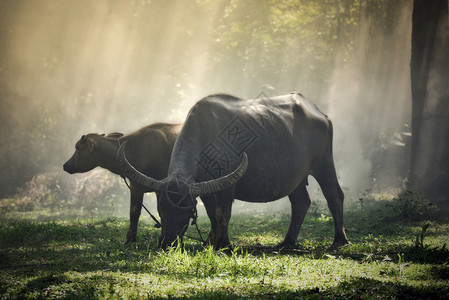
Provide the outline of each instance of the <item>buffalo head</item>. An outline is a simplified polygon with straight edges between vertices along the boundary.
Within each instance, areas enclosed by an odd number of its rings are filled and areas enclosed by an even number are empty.
[[[159,241],[159,245],[164,248],[171,245],[179,239],[181,240],[189,225],[190,219],[194,217],[197,203],[196,197],[219,192],[228,188],[236,184],[246,171],[248,164],[248,158],[244,152],[242,161],[238,167],[232,172],[222,177],[208,181],[202,182],[194,182],[194,171],[190,174],[171,174],[166,178],[162,180],[157,180],[143,174],[133,167],[125,157],[126,140],[119,148],[117,156],[119,166],[123,176],[127,177],[132,181],[137,183],[149,189],[156,191],[157,195],[157,204],[158,210],[161,220],[162,229]]]
[[[98,141],[94,138],[100,136],[95,134],[90,134],[88,135],[83,135],[80,140],[76,143],[75,148],[75,152],[69,160],[63,165],[63,169],[70,174],[87,172],[93,169],[99,165],[98,161],[100,159],[96,150],[98,149]]]

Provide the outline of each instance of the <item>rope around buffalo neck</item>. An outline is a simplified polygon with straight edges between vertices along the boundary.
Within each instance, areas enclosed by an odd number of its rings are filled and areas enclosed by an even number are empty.
[[[198,241],[203,242],[201,243],[205,244],[205,241],[202,236],[199,228],[197,223],[198,215],[196,204],[194,199],[196,198],[189,193],[189,194],[182,197],[180,201],[176,205],[170,198],[168,188],[168,183],[166,186],[166,191],[165,189],[166,196],[169,201],[170,204],[175,208],[181,208],[181,209],[185,208],[178,205],[187,197],[189,197],[192,201],[192,211],[193,215],[191,218],[192,220],[191,225],[196,227],[197,232],[200,239],[187,235],[185,235],[185,237]]]
[[[200,230],[198,226],[197,221],[198,216],[196,206],[195,206],[193,210],[193,215],[191,225],[195,225],[198,235],[201,238],[199,239],[191,236],[185,235],[186,237],[194,240],[201,241],[204,245],[205,243],[205,241],[202,236]]]
[[[156,223],[153,227],[160,228],[162,227],[160,222],[157,219],[146,207],[143,203],[143,197],[141,203],[142,206],[147,212],[154,221]],[[125,176],[121,176],[123,179],[128,188],[131,190],[131,188],[127,181]]]

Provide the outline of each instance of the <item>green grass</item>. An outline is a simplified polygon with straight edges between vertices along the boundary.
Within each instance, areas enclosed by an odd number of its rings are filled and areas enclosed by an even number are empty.
[[[162,251],[156,247],[159,232],[146,216],[140,224],[137,243],[125,245],[123,241],[128,225],[127,219],[96,214],[86,216],[62,210],[49,213],[44,210],[29,212],[2,212],[0,216],[0,298],[92,298],[96,299],[125,298],[196,298],[225,299],[230,298],[367,299],[446,299],[449,295],[449,219],[440,210],[433,208],[411,219],[403,214],[403,201],[380,195],[368,197],[346,207],[345,221],[350,245],[337,251],[330,251],[328,247],[332,241],[333,225],[327,209],[315,206],[309,211],[300,233],[298,247],[279,251],[273,247],[285,235],[289,222],[289,215],[282,213],[234,214],[231,220],[230,236],[235,248],[222,251],[215,251],[193,240],[186,239],[184,246]],[[199,224],[204,236],[209,226],[207,217],[200,215]],[[196,236],[195,228],[189,228],[189,235]]]

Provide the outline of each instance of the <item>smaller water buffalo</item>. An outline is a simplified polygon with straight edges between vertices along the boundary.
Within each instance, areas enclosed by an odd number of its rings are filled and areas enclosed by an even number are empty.
[[[157,123],[142,128],[135,132],[125,135],[118,133],[113,133],[106,136],[93,133],[82,136],[75,146],[76,150],[72,157],[65,163],[63,167],[65,171],[71,174],[87,172],[97,167],[102,167],[116,174],[121,175],[117,160],[117,152],[121,143],[127,141],[128,146],[126,150],[126,156],[138,170],[147,175],[156,178],[161,179],[167,176],[169,162],[173,147],[179,133],[183,124],[175,124]],[[154,192],[154,189],[149,189],[130,180],[130,226],[126,236],[126,243],[136,241],[138,223],[141,212],[143,196],[145,192]]]

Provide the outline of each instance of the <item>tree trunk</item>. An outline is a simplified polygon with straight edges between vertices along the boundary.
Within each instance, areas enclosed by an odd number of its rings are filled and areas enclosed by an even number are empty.
[[[412,138],[409,180],[409,189],[432,199],[445,199],[449,205],[449,36],[448,13],[448,0],[414,0],[412,24],[412,47],[411,70],[412,102]]]

